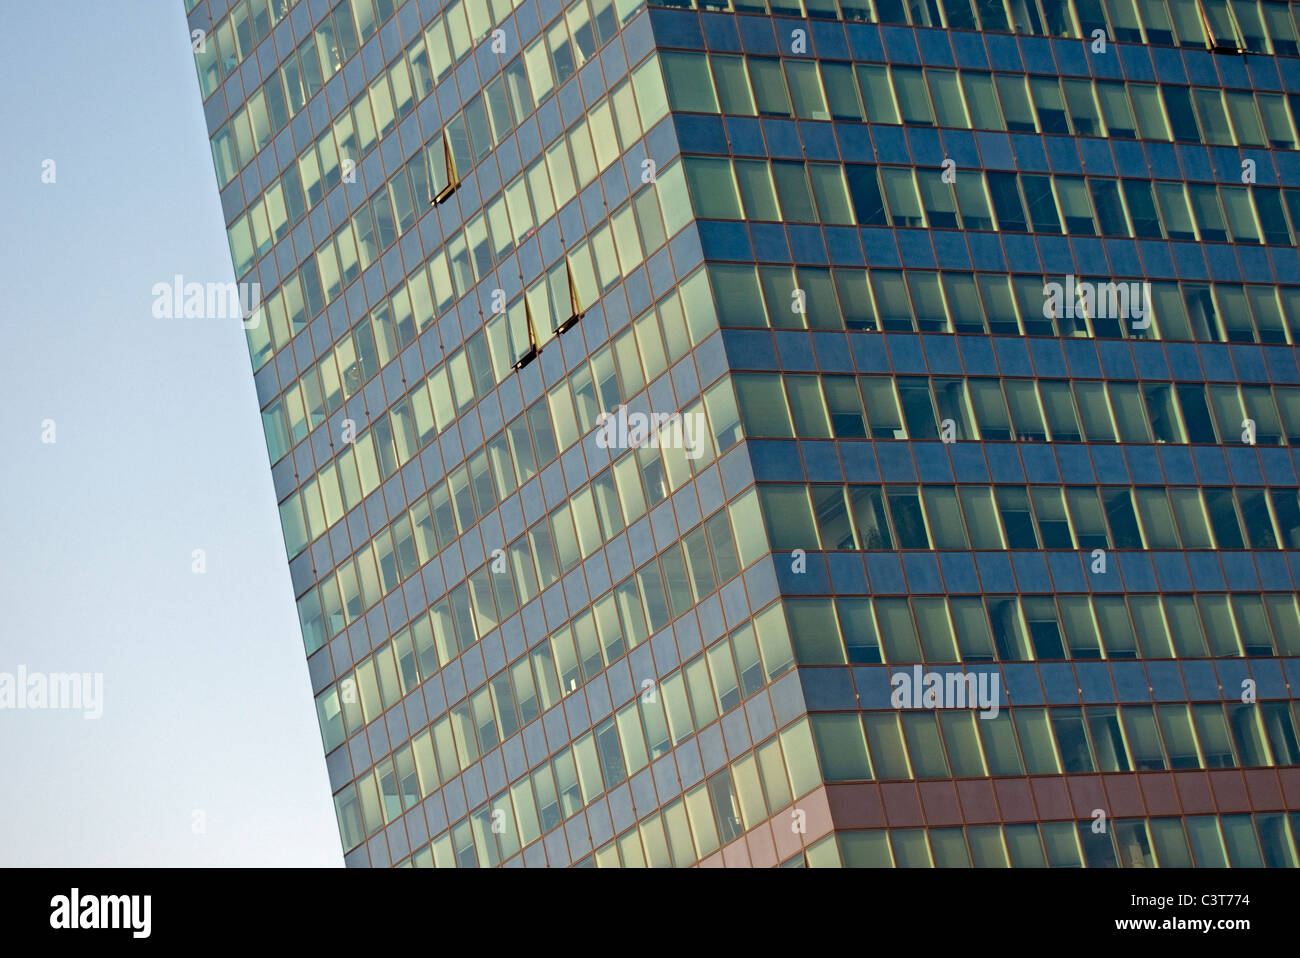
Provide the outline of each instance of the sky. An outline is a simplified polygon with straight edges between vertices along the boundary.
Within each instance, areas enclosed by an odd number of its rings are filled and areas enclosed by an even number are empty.
[[[0,677],[27,672],[102,674],[102,717],[92,720],[80,711],[0,707],[0,866],[342,866],[342,856],[245,342],[238,320],[154,318],[152,287],[180,273],[187,282],[233,282],[182,0],[51,0],[0,5],[0,131],[0,628]]]

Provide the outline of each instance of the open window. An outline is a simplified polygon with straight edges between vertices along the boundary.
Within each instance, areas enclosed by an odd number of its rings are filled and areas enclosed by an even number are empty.
[[[1227,0],[1200,0],[1200,7],[1207,37],[1207,45],[1214,53],[1245,53],[1246,49],[1236,17]]]
[[[432,206],[439,206],[449,199],[460,185],[460,178],[449,135],[444,131],[442,137],[442,162],[440,171],[436,162],[429,163],[429,193]]]
[[[552,278],[552,300],[556,324],[554,328],[557,334],[563,334],[584,317],[585,311],[581,304],[571,264],[566,257],[562,279],[557,270]],[[555,288],[558,282],[559,288]]]
[[[540,351],[536,339],[531,311],[526,296],[509,311],[508,320],[509,343],[513,369],[522,370],[535,360]]]

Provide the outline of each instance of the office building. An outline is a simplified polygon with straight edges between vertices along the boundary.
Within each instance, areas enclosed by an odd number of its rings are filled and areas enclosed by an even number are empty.
[[[264,320],[246,330],[346,862],[358,866],[1295,866],[1300,859],[1299,558],[1300,328],[1300,52],[1293,4],[1232,0],[623,0],[187,1],[204,106],[237,279],[261,284]]]

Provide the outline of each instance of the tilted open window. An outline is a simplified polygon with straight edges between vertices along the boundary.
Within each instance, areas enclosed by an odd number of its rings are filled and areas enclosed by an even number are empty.
[[[1223,53],[1245,53],[1246,49],[1236,17],[1227,0],[1201,0],[1200,5],[1209,48],[1214,52]]]
[[[447,201],[460,185],[460,177],[448,133],[444,131],[442,138],[442,161],[440,165],[436,160],[429,163],[429,183],[430,205],[437,206]]]
[[[531,309],[525,296],[509,309],[507,322],[510,353],[512,357],[512,369],[521,370],[531,364],[540,352],[535,334]]]
[[[554,330],[561,335],[583,318],[585,311],[581,305],[571,265],[566,257],[563,272],[553,269],[550,277],[552,305],[555,322]]]

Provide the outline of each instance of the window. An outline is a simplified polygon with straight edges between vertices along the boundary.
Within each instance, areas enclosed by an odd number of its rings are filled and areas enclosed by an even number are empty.
[[[695,211],[700,218],[741,219],[743,215],[736,183],[733,177],[730,160],[720,158],[685,157],[683,161]]]
[[[710,59],[718,98],[723,113],[753,116],[756,112],[754,101],[743,59],[738,56],[712,55]]]
[[[952,186],[932,173],[922,174],[919,181],[925,209],[925,216],[931,228],[958,228],[956,199]]]
[[[862,377],[861,382],[862,397],[866,407],[871,437],[877,439],[906,439],[907,435],[902,426],[902,421],[893,385],[888,378],[876,377]]]
[[[893,97],[894,86],[890,78],[888,70],[885,66],[856,65],[856,69],[866,111],[867,121],[871,123],[896,124],[900,123],[897,106]]]
[[[759,486],[759,497],[773,550],[816,549],[819,541],[813,521],[806,487],[801,486]]]
[[[771,58],[751,57],[747,60],[758,112],[762,116],[788,117],[792,115],[791,103],[780,60]]]
[[[430,177],[429,192],[431,205],[440,205],[448,200],[461,183],[456,161],[452,150],[450,133],[443,131],[441,156],[435,156],[429,164]]]
[[[802,118],[817,120],[827,120],[831,118],[821,86],[816,64],[810,61],[786,60],[784,64],[796,115]]]
[[[813,163],[808,168],[819,215],[820,222],[824,224],[850,225],[854,222],[849,209],[849,199],[840,165]]]
[[[970,548],[954,486],[926,486],[922,487],[926,513],[929,515],[935,548],[964,550]]]
[[[1106,135],[1115,138],[1132,139],[1136,137],[1137,127],[1134,119],[1129,97],[1123,83],[1100,81],[1096,85],[1096,94],[1105,117]]]
[[[720,112],[709,70],[708,58],[703,53],[666,52],[660,53],[670,107],[674,111],[713,113]]]
[[[804,164],[800,162],[780,161],[773,161],[771,168],[783,214],[783,220],[787,222],[813,223],[817,221],[808,187]]]
[[[1186,194],[1182,184],[1174,183],[1155,183],[1155,189],[1165,228],[1170,239],[1185,240],[1196,240],[1196,235]]]
[[[744,218],[751,221],[758,220],[776,221],[781,219],[772,179],[767,162],[762,160],[735,159],[734,164],[735,173],[744,205],[745,213]]]
[[[1062,79],[1062,83],[1068,108],[1069,118],[1076,136],[1102,136],[1103,130],[1097,100],[1092,83],[1086,80]]]
[[[1006,124],[1006,129],[1013,132],[1038,132],[1035,117],[1031,108],[1025,77],[1017,75],[997,74],[996,79],[996,86]]]
[[[886,213],[875,166],[851,164],[845,167],[850,194],[856,218],[859,225],[868,226],[880,226],[887,225]],[[978,228],[971,226],[967,228]]]
[[[948,127],[969,128],[971,124],[966,109],[957,72],[950,70],[928,70],[927,77],[930,91],[940,126]]]
[[[823,62],[819,64],[823,85],[829,105],[830,117],[836,120],[863,121],[862,106],[852,68],[850,64]]]
[[[822,772],[828,782],[871,780],[872,776],[861,723],[858,714],[816,714],[811,717],[813,735]]]
[[[912,170],[892,167],[886,167],[881,171],[891,212],[891,222],[893,226],[914,227],[922,227],[926,225],[916,184]]]
[[[935,117],[930,102],[929,96],[921,69],[912,67],[893,67],[892,72],[894,86],[904,123],[910,125],[935,126]]]
[[[991,74],[962,71],[962,83],[973,126],[977,129],[990,130],[1006,130]]]
[[[917,489],[913,488],[890,488],[887,493],[891,516],[898,541],[898,549],[930,549],[930,543]]]
[[[997,215],[998,229],[1005,232],[1028,232],[1025,213],[1020,199],[1016,175],[1011,173],[991,173],[987,173],[989,192]]]

